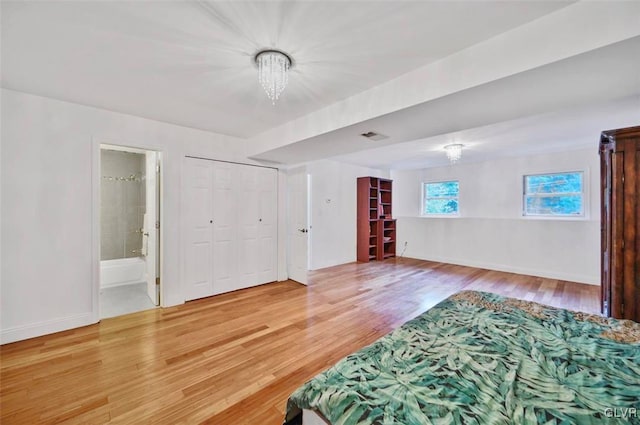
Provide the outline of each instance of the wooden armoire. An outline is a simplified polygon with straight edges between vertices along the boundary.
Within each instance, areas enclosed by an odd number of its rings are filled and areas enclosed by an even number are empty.
[[[640,322],[640,126],[602,132],[600,142],[601,180],[601,247],[602,313],[606,316],[628,319]]]

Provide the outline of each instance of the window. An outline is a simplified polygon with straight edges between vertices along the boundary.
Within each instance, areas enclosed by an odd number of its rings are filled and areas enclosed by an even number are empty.
[[[566,172],[562,173],[529,175],[524,175],[523,206],[525,216],[584,216],[584,208],[583,172]]]
[[[459,212],[459,181],[445,181],[443,182],[423,183],[423,215],[457,215]]]

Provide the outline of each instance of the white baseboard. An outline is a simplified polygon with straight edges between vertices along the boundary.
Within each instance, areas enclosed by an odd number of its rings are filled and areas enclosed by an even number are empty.
[[[548,278],[600,286],[600,276],[580,275],[576,274],[553,271],[516,267],[508,265],[479,262],[443,257],[425,257],[409,253],[405,253],[404,257],[451,264],[499,271]]]
[[[81,314],[41,322],[0,330],[0,344],[5,344],[62,331],[89,325],[98,322],[93,319],[93,314],[90,312]]]
[[[351,263],[357,261],[355,254],[354,256],[348,258],[332,259],[325,260],[321,261],[316,261],[315,264],[312,264],[312,268],[309,270],[318,270],[339,265]]]

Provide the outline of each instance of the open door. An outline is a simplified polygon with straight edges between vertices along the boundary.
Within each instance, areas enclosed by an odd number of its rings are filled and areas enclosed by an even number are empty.
[[[309,211],[308,206],[308,200],[310,177],[307,173],[305,167],[301,167],[293,170],[288,175],[288,181],[289,203],[288,207],[289,213],[288,229],[289,251],[288,272],[289,278],[303,284],[308,285],[308,280],[307,275],[308,267],[309,220],[308,215]]]
[[[159,305],[159,272],[158,274],[159,256],[158,244],[159,238],[159,175],[159,166],[158,153],[153,151],[146,151],[146,211],[144,216],[143,233],[143,252],[146,256],[147,280],[147,293],[149,297],[154,305]]]

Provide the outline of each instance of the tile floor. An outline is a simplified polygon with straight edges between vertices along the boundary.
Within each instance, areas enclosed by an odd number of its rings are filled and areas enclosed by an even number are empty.
[[[142,282],[133,284],[101,289],[100,294],[100,318],[103,319],[155,308],[156,307],[151,301],[147,294],[146,286],[146,282]]]

